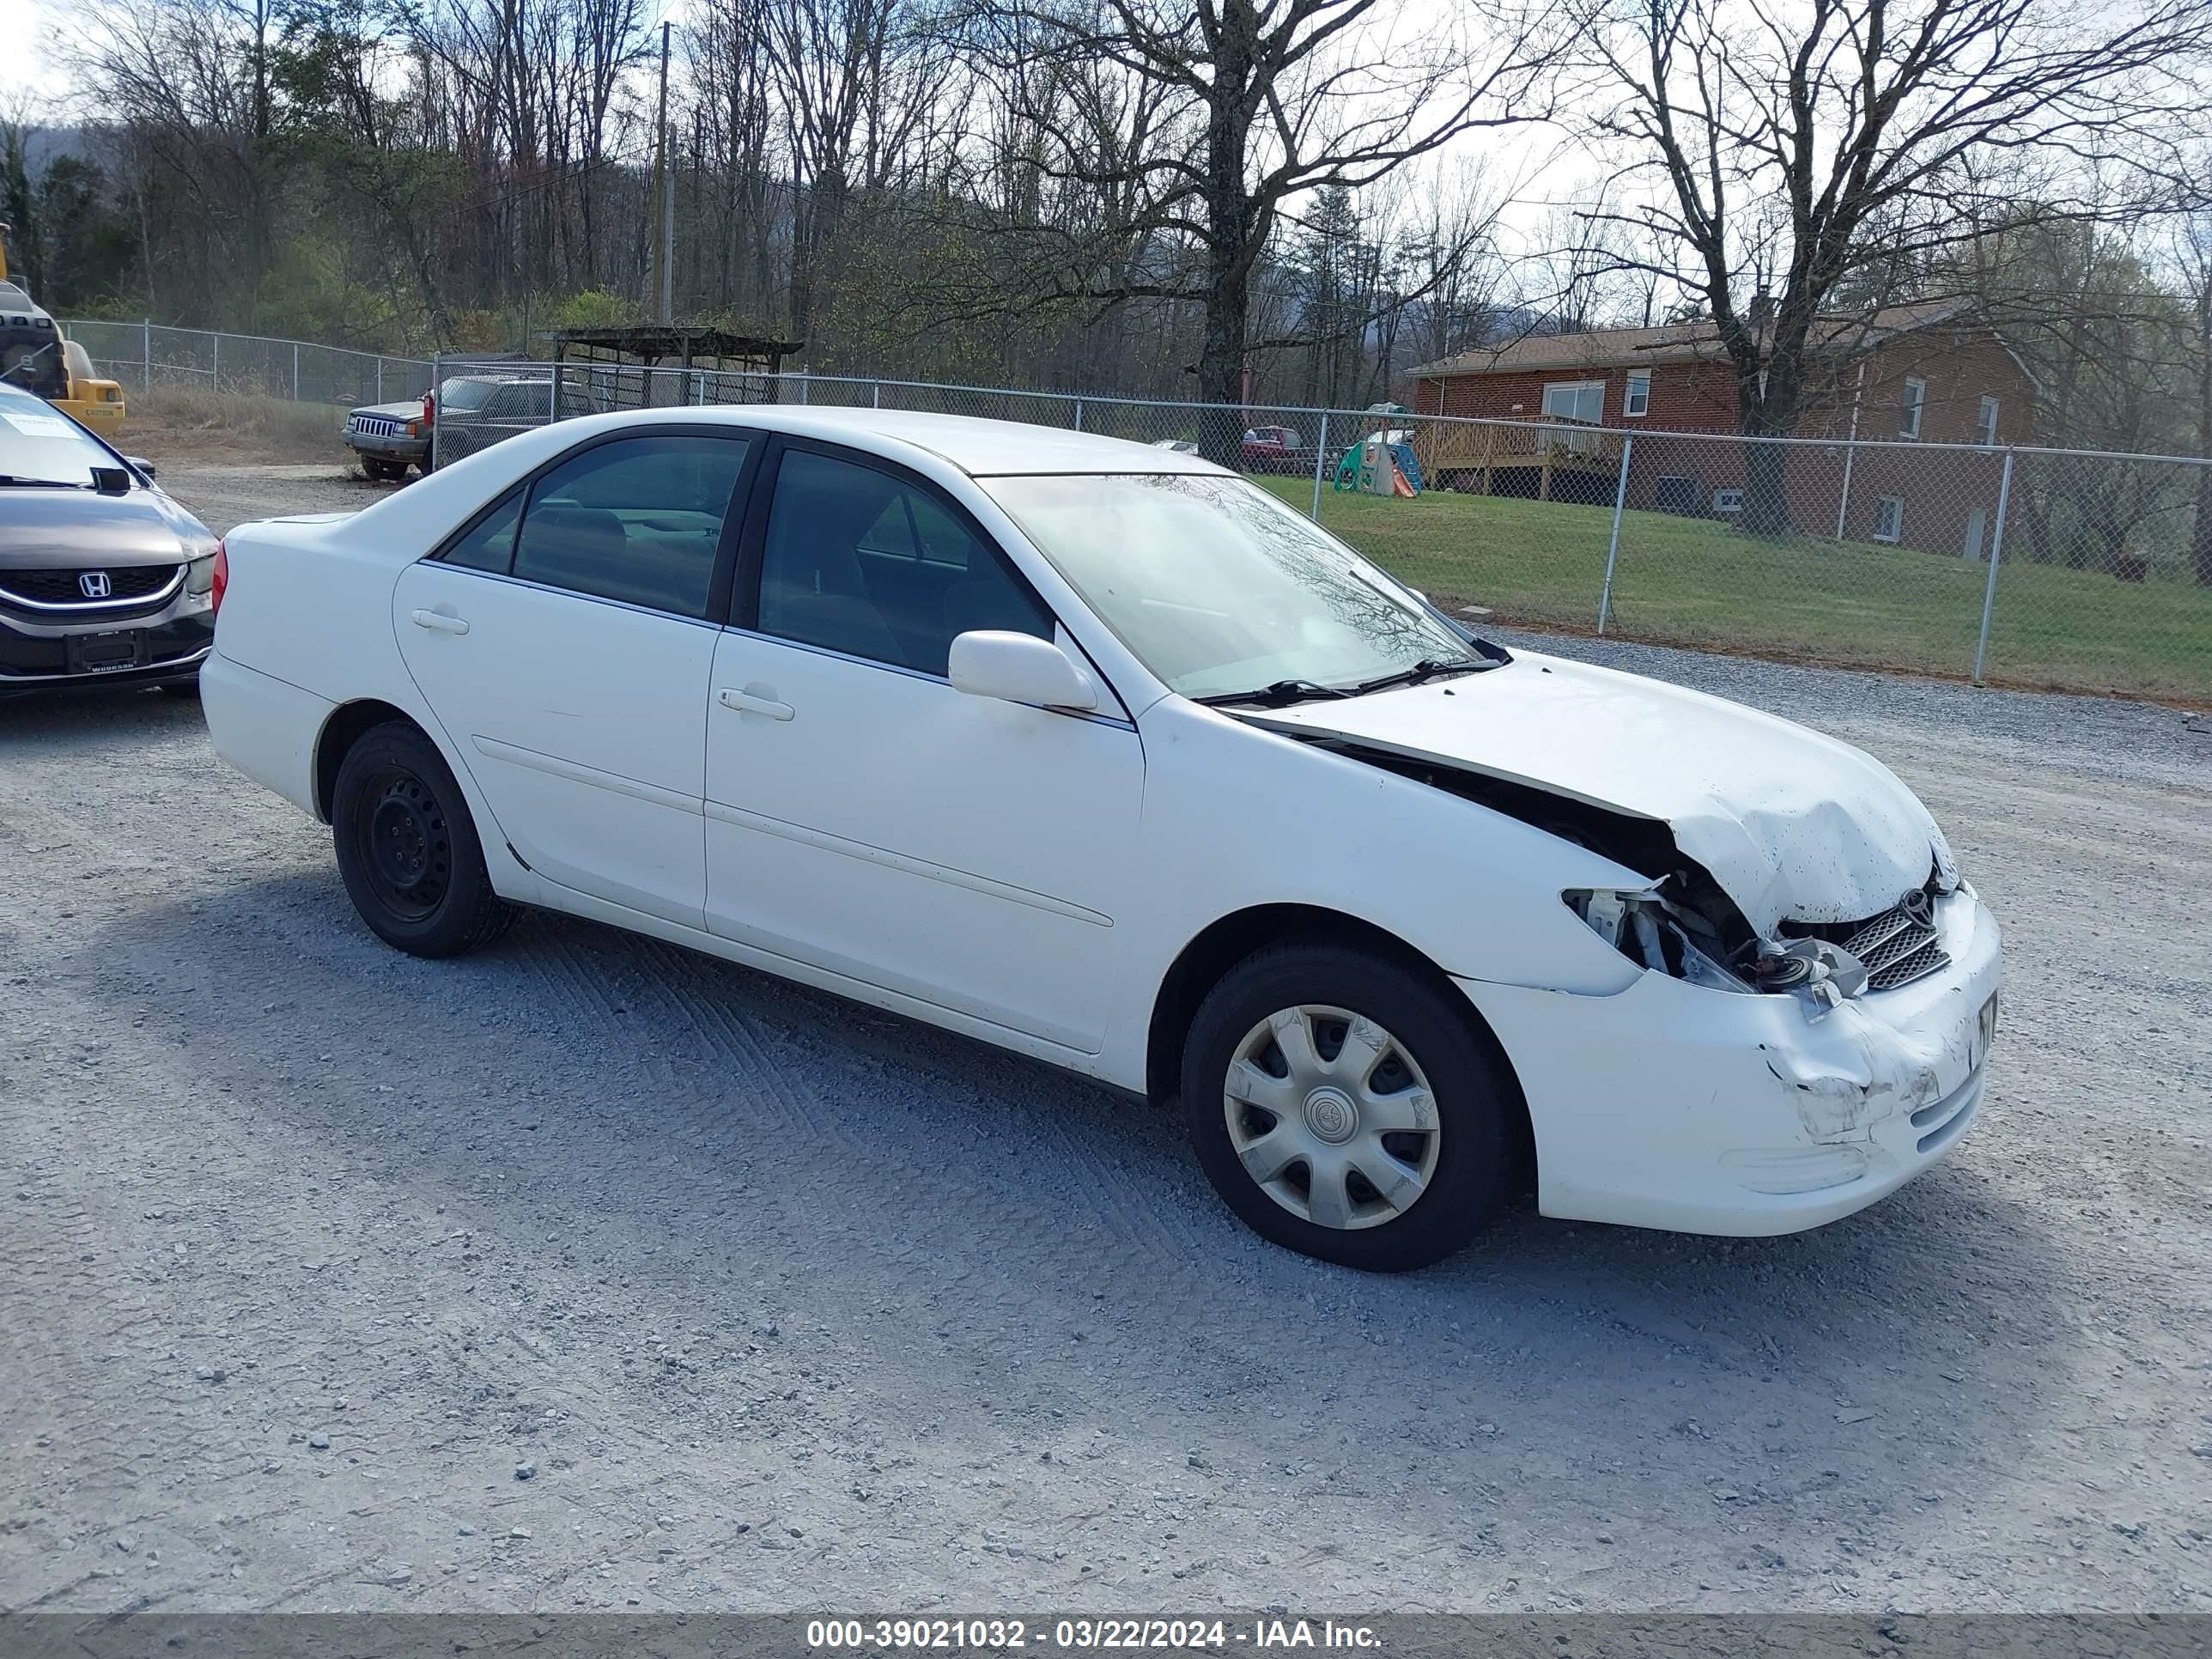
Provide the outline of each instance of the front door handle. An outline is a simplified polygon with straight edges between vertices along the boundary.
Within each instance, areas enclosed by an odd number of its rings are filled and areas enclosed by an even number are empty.
[[[466,635],[470,630],[470,624],[466,620],[447,613],[425,609],[416,609],[411,611],[411,620],[416,625],[424,629],[459,635]]]
[[[735,710],[761,714],[780,721],[788,721],[793,719],[795,712],[792,706],[760,694],[749,688],[745,690],[722,689],[718,691],[718,701],[725,707]]]

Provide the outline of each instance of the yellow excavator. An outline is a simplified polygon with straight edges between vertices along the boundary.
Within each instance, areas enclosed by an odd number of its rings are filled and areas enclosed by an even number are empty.
[[[91,361],[82,345],[63,335],[54,318],[33,302],[27,290],[11,279],[6,257],[6,240],[10,226],[0,222],[0,380],[35,392],[103,436],[113,434],[122,425],[126,406],[122,386],[115,381],[96,378]]]

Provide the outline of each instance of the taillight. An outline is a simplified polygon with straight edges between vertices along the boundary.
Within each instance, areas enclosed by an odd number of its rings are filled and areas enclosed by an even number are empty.
[[[426,428],[432,424],[434,419],[434,394],[432,391],[423,393],[421,420]]]
[[[222,543],[218,541],[214,556],[211,586],[210,591],[211,615],[218,614],[227,591],[228,577],[227,550]]]

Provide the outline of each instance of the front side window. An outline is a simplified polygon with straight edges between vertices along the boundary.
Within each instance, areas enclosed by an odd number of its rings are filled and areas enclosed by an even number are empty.
[[[761,633],[940,677],[946,673],[951,641],[963,631],[999,629],[1052,638],[1053,617],[992,548],[979,541],[933,490],[857,461],[792,449],[780,463],[763,556],[757,616]]]
[[[1917,440],[1920,435],[1927,390],[1925,380],[1918,378],[1908,378],[1905,380],[1899,431],[1900,437]]]
[[[1468,656],[1468,642],[1392,580],[1310,521],[1243,480],[1194,474],[1003,477],[981,483],[1097,615],[1161,681],[1187,697],[1220,696],[1295,679],[1339,688],[1407,670],[1425,660],[1454,661]]]
[[[562,462],[539,477],[532,488],[514,545],[512,573],[517,579],[691,617],[705,617],[722,530],[748,450],[744,439],[717,436],[652,435],[599,444]]]

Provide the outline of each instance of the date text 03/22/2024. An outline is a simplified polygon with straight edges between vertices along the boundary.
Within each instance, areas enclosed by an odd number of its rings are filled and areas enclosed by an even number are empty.
[[[1225,1619],[1088,1618],[1037,1620],[1009,1618],[823,1619],[808,1620],[805,1639],[810,1649],[866,1648],[874,1650],[1012,1651],[1034,1648],[1073,1650],[1372,1650],[1379,1639],[1370,1626],[1328,1620],[1273,1617],[1233,1624]]]

